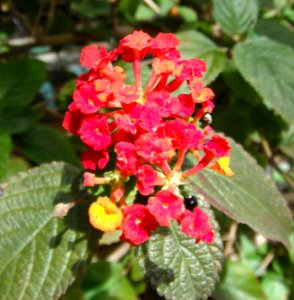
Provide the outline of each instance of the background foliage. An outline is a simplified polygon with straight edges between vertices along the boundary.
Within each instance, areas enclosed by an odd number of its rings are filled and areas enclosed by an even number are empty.
[[[221,227],[224,261],[220,280],[211,298],[231,300],[282,300],[294,298],[294,231],[284,198],[293,212],[294,194],[294,49],[294,13],[292,0],[216,0],[212,1],[196,0],[67,0],[2,0],[0,4],[0,213],[0,239],[1,243],[0,292],[4,299],[95,299],[104,300],[161,299],[153,288],[169,299],[176,299],[183,294],[180,284],[190,276],[197,284],[188,284],[184,290],[186,299],[200,298],[213,289],[221,259],[221,244],[219,237],[208,251],[206,245],[191,244],[191,240],[181,237],[174,224],[168,233],[161,229],[153,235],[149,243],[132,252],[113,235],[101,235],[87,226],[86,207],[73,207],[66,218],[61,220],[54,217],[53,208],[58,202],[66,203],[82,198],[91,198],[76,179],[81,169],[79,156],[82,146],[74,137],[66,135],[61,126],[64,113],[71,99],[76,77],[84,71],[79,64],[79,52],[84,45],[95,42],[111,47],[115,46],[120,38],[134,29],[142,29],[154,35],[161,31],[175,33],[180,40],[183,57],[202,57],[207,63],[208,69],[204,79],[216,93],[216,108],[213,118],[213,126],[243,146],[237,145],[233,140],[232,167],[237,176],[228,179],[207,171],[195,176],[188,184],[193,193],[201,193],[215,208],[216,218]],[[205,266],[203,275],[190,269],[188,262]],[[180,240],[178,252],[174,246],[174,240]],[[146,281],[139,265],[151,280]],[[27,170],[44,163],[48,163],[32,170]],[[266,240],[263,236],[282,243]],[[177,258],[171,261],[169,255],[173,255]]]

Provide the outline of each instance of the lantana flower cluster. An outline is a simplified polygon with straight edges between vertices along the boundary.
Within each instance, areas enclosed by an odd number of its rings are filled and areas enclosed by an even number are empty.
[[[178,48],[179,42],[175,35],[168,33],[160,33],[154,38],[142,31],[135,31],[122,39],[117,48],[111,51],[102,46],[92,45],[83,48],[80,60],[82,66],[90,70],[80,76],[77,81],[73,99],[65,116],[63,126],[74,135],[78,135],[87,148],[81,155],[82,163],[85,169],[84,186],[110,185],[110,195],[100,196],[89,208],[90,223],[96,228],[105,232],[113,231],[118,229],[122,230],[121,239],[135,245],[145,242],[158,226],[170,226],[172,220],[178,221],[182,232],[194,238],[196,242],[200,241],[212,243],[214,234],[208,217],[201,208],[196,207],[192,210],[186,208],[180,187],[185,184],[185,179],[206,167],[228,176],[234,175],[229,166],[229,155],[230,147],[226,139],[220,135],[214,133],[210,126],[200,126],[200,121],[205,114],[212,113],[214,106],[213,100],[214,94],[210,88],[205,87],[201,79],[206,69],[205,61],[196,58],[182,59]],[[138,192],[146,202],[127,205],[125,197],[126,186],[131,178],[135,179]],[[134,84],[127,83],[126,72],[119,64],[114,62],[119,59],[132,65]],[[148,64],[151,60],[150,76],[146,84],[142,87],[141,72],[141,64]],[[197,163],[190,169],[183,169],[185,157],[189,153],[195,156]],[[187,93],[176,92],[182,85],[186,86]],[[114,169],[109,170],[114,161]]]

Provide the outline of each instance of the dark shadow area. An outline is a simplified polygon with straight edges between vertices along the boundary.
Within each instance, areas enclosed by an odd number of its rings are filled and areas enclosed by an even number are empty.
[[[175,279],[175,275],[173,269],[172,269],[168,267],[160,267],[155,263],[148,258],[147,248],[146,244],[143,244],[141,248],[144,254],[145,259],[144,260],[144,265],[146,277],[149,279],[152,287],[155,288],[162,284],[168,284],[174,281]]]
[[[66,215],[62,218],[57,217],[60,229],[57,235],[51,237],[49,241],[49,248],[55,248],[60,247],[63,243],[67,243],[66,251],[86,251],[77,249],[81,246],[81,243],[86,243],[87,251],[89,254],[97,249],[97,243],[102,234],[91,226],[89,222],[88,209],[94,198],[89,195],[82,185],[82,173],[79,173],[78,170],[70,165],[65,165],[62,175],[61,181],[61,185],[65,187],[64,189],[56,194],[53,200],[53,210],[56,205],[61,203],[66,205],[74,202],[75,206],[70,205]],[[88,254],[84,254],[85,259],[81,259],[74,262],[70,267],[74,276],[80,279],[84,274],[90,262],[90,258]],[[70,239],[67,235],[68,231],[73,231],[77,234],[72,234]]]

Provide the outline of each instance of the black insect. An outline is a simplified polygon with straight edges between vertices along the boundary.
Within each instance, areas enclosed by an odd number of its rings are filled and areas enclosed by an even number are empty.
[[[205,113],[201,119],[200,121],[202,126],[205,127],[212,124],[213,118],[212,120],[212,115],[209,113]]]
[[[194,208],[198,206],[198,201],[196,196],[191,194],[188,195],[184,197],[184,202],[185,208],[191,211],[193,211]]]

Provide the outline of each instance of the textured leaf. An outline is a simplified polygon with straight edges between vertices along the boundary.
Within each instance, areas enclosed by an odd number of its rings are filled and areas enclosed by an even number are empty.
[[[218,279],[218,273],[221,269],[222,251],[222,244],[218,230],[219,228],[210,209],[208,204],[204,201],[200,199],[199,206],[203,208],[209,216],[211,224],[213,224],[215,235],[215,241],[211,244],[201,242],[196,244],[194,239],[180,232],[180,226],[174,221],[170,227],[161,227],[153,234],[147,242],[141,245],[136,248],[136,255],[139,260],[139,264],[150,281],[160,295],[164,295],[167,300],[171,299],[175,300],[182,299],[206,299],[214,289],[215,283]]]
[[[222,281],[218,285],[213,297],[217,300],[265,300],[267,299],[262,290],[260,284],[251,269],[239,262],[227,261],[223,274]]]
[[[208,84],[215,80],[218,75],[222,72],[225,66],[226,62],[226,57],[224,51],[220,48],[212,41],[204,35],[198,32],[194,31],[184,31],[176,35],[181,42],[179,47],[181,54],[183,58],[187,58],[198,57],[204,59],[207,65],[207,71],[204,76],[204,80],[206,84]]]
[[[12,141],[10,136],[8,133],[4,131],[0,131],[0,150],[1,148],[0,155],[0,174],[2,170],[1,170],[7,161],[10,155],[10,153],[12,149]]]
[[[231,157],[231,167],[236,175],[232,177],[227,177],[220,175],[213,171],[205,170],[186,179],[190,184],[190,189],[201,194],[214,206],[238,222],[246,224],[259,232],[266,237],[275,240],[282,242],[285,246],[289,247],[289,237],[291,230],[291,215],[285,201],[280,194],[273,183],[265,174],[261,167],[257,165],[256,161],[239,145],[230,140],[232,148]],[[194,165],[193,160],[190,156],[190,164]]]
[[[26,156],[31,160],[38,163],[50,162],[54,160],[65,161],[73,164],[79,166],[80,160],[76,154],[68,138],[60,131],[52,127],[44,125],[38,124],[38,125],[22,136],[22,148]]]
[[[244,33],[256,22],[258,14],[258,6],[256,0],[246,0],[248,1],[240,0],[223,0],[221,1],[217,0],[213,0],[214,8],[213,14],[216,20],[220,25],[221,29],[226,33],[231,36]]]
[[[86,233],[87,229],[78,217],[77,211],[74,207],[63,221],[55,217],[53,211],[55,203],[73,201],[74,197],[71,193],[71,186],[78,173],[78,169],[63,163],[52,163],[20,174],[9,181],[1,185],[3,192],[0,198],[0,258],[1,262],[0,269],[0,291],[2,299],[10,300],[21,299],[31,300],[35,299],[40,300],[57,299],[67,288],[77,274],[81,272],[87,258],[87,244]],[[79,217],[81,213],[79,209]]]
[[[0,64],[0,109],[10,107],[16,112],[21,110],[25,106],[26,106],[32,102],[38,90],[45,79],[46,75],[46,71],[45,66],[41,61],[33,59],[15,59],[5,63]]]
[[[294,123],[294,107],[293,103],[294,85],[294,59],[294,50],[291,48],[263,37],[254,39],[246,41],[237,45],[233,51],[233,57],[237,67],[245,79],[250,83],[263,99],[264,102],[268,107],[273,109],[287,121],[290,123]]]

